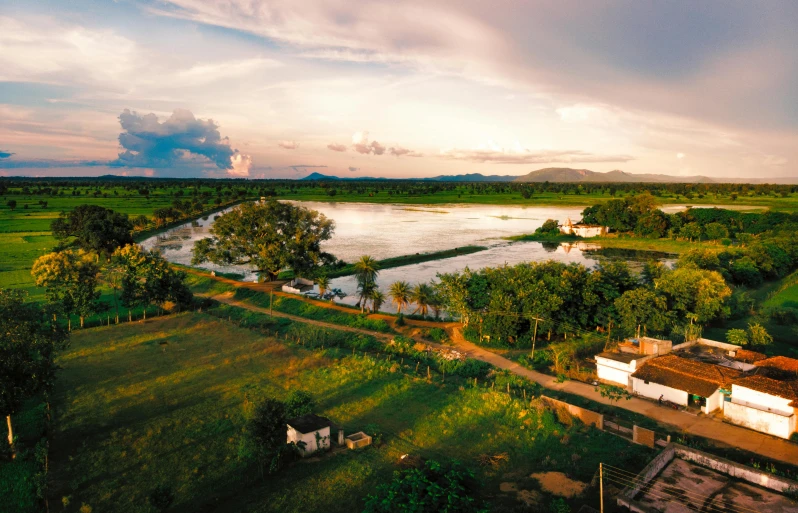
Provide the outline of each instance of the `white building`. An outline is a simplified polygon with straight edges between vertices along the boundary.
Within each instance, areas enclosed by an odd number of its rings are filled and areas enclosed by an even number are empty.
[[[725,419],[736,424],[779,437],[788,439],[798,431],[798,360],[781,356],[757,361],[753,364],[757,367],[756,374],[733,380],[731,402],[725,404],[724,415]]]
[[[609,229],[605,226],[582,224],[581,223],[573,224],[569,217],[566,222],[558,227],[561,233],[567,235],[575,235],[579,237],[586,238],[604,235],[608,233]]]
[[[282,286],[282,291],[287,293],[300,294],[309,290],[313,290],[315,283],[311,280],[303,278],[295,278],[290,281]]]
[[[287,420],[287,443],[294,443],[298,445],[302,452],[303,456],[308,456],[319,450],[330,448],[332,422],[328,419],[311,413],[303,416]]]
[[[731,381],[742,374],[739,370],[681,357],[674,354],[669,354],[648,360],[631,376],[633,393],[656,400],[663,399],[682,406],[700,407],[702,413],[710,413],[724,407],[724,396],[731,393]]]
[[[620,352],[604,352],[595,356],[597,367],[597,372],[599,380],[617,384],[627,387],[631,386],[631,376],[644,362],[653,357],[650,355]]]

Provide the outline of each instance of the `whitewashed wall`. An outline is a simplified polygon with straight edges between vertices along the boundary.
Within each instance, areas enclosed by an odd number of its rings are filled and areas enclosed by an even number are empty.
[[[724,411],[724,418],[730,422],[761,432],[787,439],[796,431],[796,414],[788,416],[766,411],[760,410],[745,404],[737,403],[733,401],[725,404]]]
[[[329,426],[317,431],[321,438],[320,443],[317,447],[316,432],[312,433],[303,434],[289,426],[287,430],[287,442],[297,444],[304,441],[305,445],[303,455],[310,455],[320,449],[325,449],[330,447],[330,428]]]
[[[789,404],[792,400],[775,396],[734,384],[732,386],[732,402],[754,405],[758,409],[769,411],[768,410],[788,415],[793,413],[793,408]]]
[[[597,369],[597,374],[599,379],[613,382],[628,387],[630,383],[630,374],[634,372],[634,361],[629,364],[597,356],[596,355]]]
[[[686,406],[688,403],[688,396],[687,392],[650,382],[647,385],[642,379],[632,378],[634,392],[642,396],[657,400],[664,395],[663,399],[670,401],[676,404]]]
[[[702,408],[703,413],[709,413],[714,411],[718,409],[724,409],[724,397],[721,393],[719,388],[710,397],[706,398],[706,404]]]

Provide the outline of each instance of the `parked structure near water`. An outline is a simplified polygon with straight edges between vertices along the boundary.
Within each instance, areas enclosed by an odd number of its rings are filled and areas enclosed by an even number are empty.
[[[566,222],[558,227],[561,233],[567,235],[573,235],[584,238],[606,235],[610,229],[605,226],[584,224],[580,223],[574,224],[569,217]]]
[[[295,278],[290,281],[282,286],[282,291],[287,293],[300,294],[309,290],[313,290],[315,284],[312,280],[301,278]]]

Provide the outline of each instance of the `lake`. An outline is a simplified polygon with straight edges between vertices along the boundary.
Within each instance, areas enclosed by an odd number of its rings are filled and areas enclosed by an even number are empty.
[[[603,250],[591,244],[550,244],[535,242],[509,242],[503,238],[510,236],[531,233],[549,218],[563,221],[569,217],[575,221],[581,218],[582,207],[465,205],[417,206],[358,203],[297,202],[293,203],[317,210],[336,222],[333,238],[322,245],[324,250],[349,263],[366,254],[378,259],[450,249],[470,245],[487,246],[487,250],[466,255],[383,270],[378,280],[381,289],[385,292],[390,283],[402,279],[412,284],[434,280],[437,273],[447,273],[461,270],[467,266],[474,270],[484,267],[552,259],[564,262],[576,262],[592,267],[602,260],[625,260],[633,264],[653,259],[669,262],[673,257],[667,254],[629,251]],[[166,259],[172,262],[189,265],[194,242],[208,236],[214,215],[169,230],[142,242],[143,247],[160,250]],[[356,285],[352,276],[331,280],[333,288],[339,288],[349,295],[341,302],[355,304]],[[238,273],[247,281],[255,281],[257,277],[249,269],[235,266],[222,267],[207,263],[200,266],[209,270]],[[393,307],[388,301],[383,309],[390,312]]]

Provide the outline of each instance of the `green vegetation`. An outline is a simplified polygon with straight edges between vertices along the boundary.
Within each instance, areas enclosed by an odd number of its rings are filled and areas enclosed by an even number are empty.
[[[448,373],[444,384],[438,374],[430,379],[407,358],[365,355],[341,348],[309,349],[310,333],[294,332],[294,323],[244,311],[226,307],[217,316],[186,313],[141,324],[87,330],[74,334],[72,348],[59,359],[63,369],[54,403],[57,423],[51,462],[54,486],[51,497],[65,497],[73,509],[85,504],[95,511],[149,512],[153,490],[167,486],[173,494],[174,511],[200,511],[223,502],[229,510],[362,512],[365,497],[390,479],[404,453],[439,461],[455,459],[468,463],[484,486],[480,494],[496,495],[505,472],[527,475],[535,471],[562,471],[577,480],[590,481],[599,461],[610,458],[632,471],[643,467],[650,451],[594,429],[558,421],[555,415],[537,402],[530,404]],[[290,388],[308,391],[318,403],[316,412],[329,417],[350,432],[366,429],[381,434],[381,444],[361,450],[330,453],[311,462],[294,464],[263,481],[254,463],[238,455],[249,408],[263,397],[287,398]],[[480,455],[506,454],[508,458],[496,468],[476,466]],[[512,511],[517,499],[507,495],[492,498],[494,509]],[[260,322],[258,331],[235,327],[235,321]],[[521,485],[534,490],[537,483],[526,479]],[[260,335],[266,329],[284,341]],[[543,493],[545,505],[552,499]]]
[[[376,261],[380,269],[384,269],[444,259],[479,252],[487,249],[487,247],[470,245],[452,249],[426,253],[419,253],[388,258]],[[338,267],[332,267],[324,268],[319,271],[329,278],[334,278],[356,274],[355,262]]]
[[[264,275],[271,281],[276,279],[282,270],[290,268],[296,276],[313,276],[320,265],[330,265],[334,260],[333,256],[321,250],[321,244],[332,236],[335,224],[319,212],[284,202],[270,200],[265,202],[255,202],[245,203],[218,217],[210,230],[210,237],[195,241],[192,260],[194,265],[209,261],[219,265],[249,265],[260,275]]]
[[[245,300],[254,305],[266,308],[272,307],[276,311],[307,318],[355,328],[359,328],[386,333],[392,331],[387,322],[381,319],[370,319],[367,315],[359,314],[355,311],[351,313],[339,310],[314,305],[306,301],[282,296],[269,297],[270,295],[245,288],[237,288],[235,294],[234,299]]]

